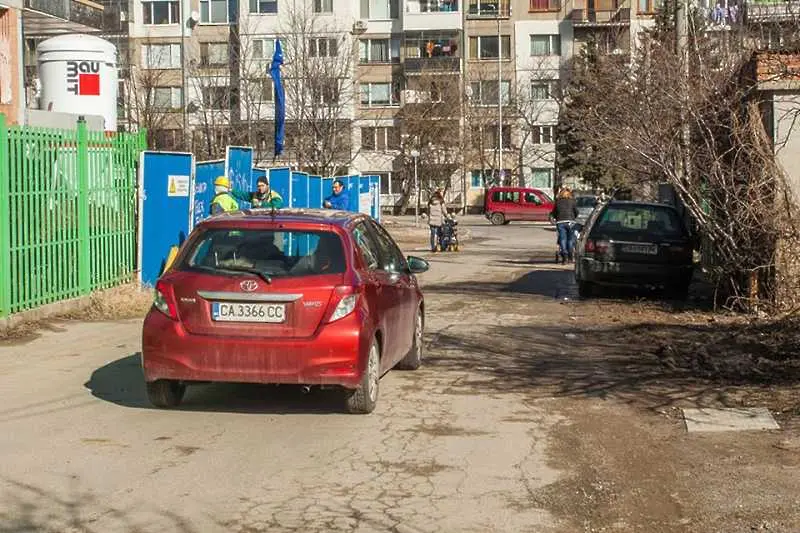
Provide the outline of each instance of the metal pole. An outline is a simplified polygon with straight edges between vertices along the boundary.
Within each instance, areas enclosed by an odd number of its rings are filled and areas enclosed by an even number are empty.
[[[186,78],[185,37],[185,31],[187,22],[186,13],[186,0],[181,0],[180,7],[181,43],[180,47],[181,59],[181,78],[182,100],[181,104],[182,110],[183,140],[183,151],[189,150],[186,106],[187,101],[186,88]]]
[[[414,180],[415,186],[414,184],[416,198],[415,219],[415,226],[419,225],[418,224],[419,213],[420,205],[420,197],[419,184],[417,170],[417,162],[418,158],[416,155],[414,158]]]
[[[499,163],[498,174],[501,180],[500,186],[505,184],[501,182],[504,177],[503,170],[503,146],[502,133],[503,117],[502,110],[503,106],[502,97],[502,42],[500,17],[501,13],[498,10],[497,28],[498,26],[498,113],[499,117],[498,132],[498,159]],[[499,3],[498,5],[502,10],[502,7]]]

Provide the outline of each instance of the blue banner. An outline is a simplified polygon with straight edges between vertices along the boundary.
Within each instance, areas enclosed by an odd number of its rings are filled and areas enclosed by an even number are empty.
[[[139,186],[140,190],[138,255],[139,279],[142,284],[149,286],[155,285],[163,270],[171,248],[182,245],[190,231],[190,217],[193,193],[192,188],[194,165],[193,155],[185,153],[152,152],[144,151],[141,156],[139,171]]]
[[[274,156],[276,158],[282,154],[284,146],[285,128],[285,95],[280,68],[284,61],[284,58],[279,38],[275,40],[275,48],[270,71],[274,86],[275,126],[275,145]]]

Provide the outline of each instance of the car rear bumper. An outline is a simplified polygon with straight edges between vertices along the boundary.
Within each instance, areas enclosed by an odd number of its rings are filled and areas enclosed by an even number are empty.
[[[693,273],[693,265],[673,265],[657,264],[610,262],[599,261],[591,258],[582,257],[580,261],[578,278],[582,281],[601,284],[626,286],[649,285],[664,285],[670,283],[684,283],[689,281]]]
[[[363,320],[358,311],[334,323],[321,327],[316,336],[308,339],[265,338],[233,338],[191,334],[178,322],[171,320],[156,310],[152,310],[145,319],[142,341],[142,362],[145,380],[149,382],[161,379],[173,380],[278,384],[335,385],[356,389],[363,373],[370,339],[361,326]]]

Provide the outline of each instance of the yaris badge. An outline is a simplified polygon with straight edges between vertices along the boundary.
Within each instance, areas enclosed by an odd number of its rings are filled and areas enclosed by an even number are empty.
[[[240,285],[241,289],[246,292],[253,292],[258,289],[258,284],[256,281],[252,280],[245,280],[240,283]]]

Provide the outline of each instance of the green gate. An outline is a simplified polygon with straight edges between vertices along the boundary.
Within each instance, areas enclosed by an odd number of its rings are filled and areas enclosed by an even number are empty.
[[[46,304],[90,294],[94,290],[106,288],[132,280],[136,261],[137,158],[146,145],[144,133],[107,135],[103,132],[89,132],[85,122],[79,121],[75,130],[61,130],[21,126],[6,126],[6,117],[0,113],[0,318]]]

